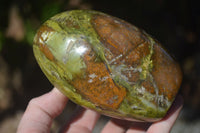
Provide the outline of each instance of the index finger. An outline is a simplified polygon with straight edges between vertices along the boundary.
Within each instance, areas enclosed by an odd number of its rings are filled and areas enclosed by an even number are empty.
[[[69,99],[60,92],[60,91],[55,88],[52,91],[39,97],[35,98],[30,101],[24,114],[22,118],[18,127],[17,133],[38,132],[37,133],[49,132],[49,130],[51,126],[52,120],[62,112],[68,100]]]

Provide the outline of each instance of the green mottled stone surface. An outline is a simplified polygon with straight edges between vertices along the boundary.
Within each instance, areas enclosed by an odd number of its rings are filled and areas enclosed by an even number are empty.
[[[146,121],[157,121],[164,117],[171,105],[177,93],[181,83],[182,77],[179,66],[170,56],[156,40],[151,37],[145,32],[130,24],[122,20],[105,14],[100,12],[88,10],[75,10],[73,11],[69,11],[58,14],[48,20],[39,28],[34,40],[33,50],[38,63],[44,73],[53,85],[56,87],[74,102],[80,105],[97,111],[106,115],[122,119]]]

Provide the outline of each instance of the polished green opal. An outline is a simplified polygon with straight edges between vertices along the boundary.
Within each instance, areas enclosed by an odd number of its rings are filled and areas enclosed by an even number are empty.
[[[134,26],[122,20],[100,12],[88,10],[74,10],[58,14],[46,21],[38,30],[35,36],[33,48],[36,59],[42,70],[52,84],[56,87],[74,102],[82,106],[112,117],[129,120],[150,121],[157,121],[164,117],[173,102],[181,83],[182,78],[181,71],[178,65],[163,48],[158,42],[145,32]]]

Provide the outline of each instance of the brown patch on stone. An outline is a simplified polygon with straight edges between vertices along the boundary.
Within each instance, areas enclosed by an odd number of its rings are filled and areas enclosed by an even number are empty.
[[[122,54],[124,55],[134,48],[139,44],[143,43],[144,41],[142,36],[143,36],[138,30],[136,27],[131,26],[127,23],[124,23],[123,21],[116,18],[116,20],[114,20],[114,18],[106,16],[100,15],[94,15],[92,19],[92,23],[99,36],[100,36],[104,46],[112,52],[114,57],[117,55]]]
[[[124,64],[128,66],[132,66],[132,68],[135,68],[141,64],[141,59],[150,53],[149,50],[149,43],[148,38],[144,35],[142,31],[141,31],[137,28],[122,20],[112,17],[101,15],[94,15],[92,19],[92,23],[94,27],[94,28],[100,37],[100,39],[105,47],[105,56],[108,61],[116,60],[112,62],[111,61],[110,65],[117,65]],[[130,77],[128,82],[133,82],[138,81],[139,77],[138,73],[134,72],[132,71],[134,70],[128,70],[130,71],[123,73],[127,76],[125,77]],[[131,73],[132,77],[127,75]],[[111,54],[108,53],[110,52]]]
[[[141,65],[141,59],[146,56],[150,53],[149,47],[149,43],[145,42],[146,43],[143,43],[139,45],[127,54],[126,58],[125,59],[126,64],[128,64],[132,66],[133,67],[135,67]]]
[[[155,89],[151,82],[150,82],[146,80],[144,81],[143,81],[141,85],[146,89],[146,91],[150,92],[151,94],[155,94]]]
[[[119,66],[117,65],[123,64],[127,66],[132,66],[134,69],[141,65],[141,62],[143,58],[150,54],[150,49],[149,47],[151,42],[145,33],[137,28],[122,20],[112,17],[104,15],[94,15],[91,22],[98,35],[100,36],[100,39],[105,48],[105,53],[106,51],[105,57],[107,58],[108,62],[111,61],[110,65],[114,65]],[[153,61],[153,71],[149,70],[147,71],[152,71],[153,79],[157,86],[159,90],[158,89],[159,94],[167,97],[170,101],[174,98],[178,91],[182,80],[182,75],[180,69],[178,65],[162,47],[156,43],[154,46],[154,51],[152,59]],[[146,87],[149,92],[155,94],[155,88],[151,85],[150,81],[148,81],[143,83]],[[129,82],[134,82],[138,80],[140,75],[132,76],[132,78],[128,78]],[[129,73],[134,74],[130,71],[126,71],[123,73],[127,78]],[[150,79],[145,79],[148,80]]]
[[[134,72],[133,70],[130,70],[126,71],[122,71],[122,74],[127,77],[128,77],[128,81],[131,82],[129,83],[133,85],[134,83],[135,85],[136,81],[137,83],[140,77],[140,73],[138,72]]]
[[[172,101],[177,93],[181,84],[182,78],[182,73],[179,66],[164,50],[159,44],[155,44],[154,47],[154,51],[153,58],[152,56],[154,66],[152,72],[153,78],[154,76],[154,81],[156,84],[159,90],[159,94],[163,94],[164,96],[168,97],[169,100]]]
[[[42,27],[38,30],[37,35],[35,39],[36,39],[34,44],[39,46],[40,50],[41,51],[42,51],[45,56],[50,60],[53,61],[55,59],[53,55],[49,49],[46,43],[45,44],[46,39],[45,41],[43,37],[42,38],[42,33],[47,32],[53,32],[55,31],[51,28],[45,25],[42,25],[44,26],[40,26]],[[48,38],[47,36],[46,40]]]
[[[40,45],[40,49],[49,60],[53,61],[54,60],[54,56],[53,55],[47,46],[48,45]]]
[[[85,72],[86,74],[84,78],[77,78],[73,80],[71,84],[75,87],[79,94],[80,94],[86,99],[87,99],[96,105],[102,108],[112,109],[113,110],[119,107],[120,104],[123,100],[126,95],[126,89],[121,86],[117,86],[113,81],[108,70],[103,62],[95,62],[96,58],[96,56],[94,52],[93,52],[90,48],[84,56],[84,60],[86,64],[87,68]]]

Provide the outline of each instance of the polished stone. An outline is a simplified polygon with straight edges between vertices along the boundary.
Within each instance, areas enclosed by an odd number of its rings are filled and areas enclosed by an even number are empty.
[[[33,48],[35,56],[41,68],[51,83],[55,86],[74,102],[87,108],[89,108],[106,115],[122,119],[146,121],[157,121],[164,117],[171,105],[179,89],[182,78],[182,74],[179,65],[174,60],[166,51],[159,42],[154,39],[144,31],[122,20],[100,12],[88,10],[75,10],[73,11],[69,11],[58,14],[46,21],[39,29],[34,39],[34,43]]]

